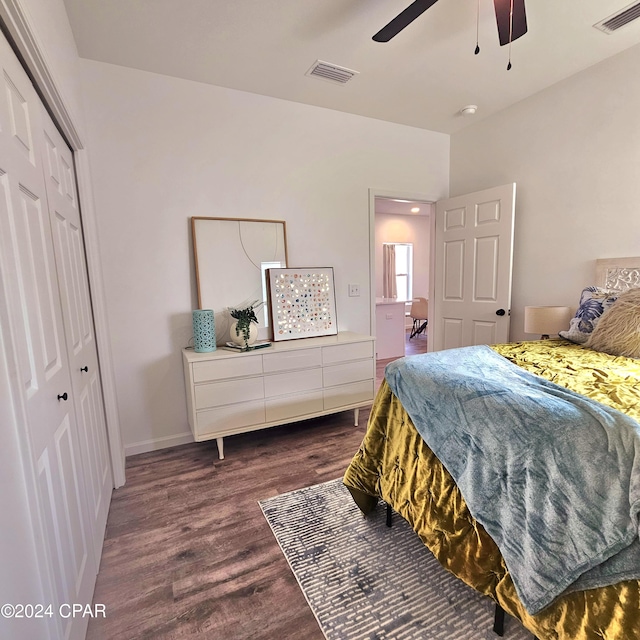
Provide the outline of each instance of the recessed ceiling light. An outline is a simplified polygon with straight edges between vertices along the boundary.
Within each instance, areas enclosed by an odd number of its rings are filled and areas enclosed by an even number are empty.
[[[413,207],[412,209],[411,207],[411,212],[414,213],[418,213],[420,210],[420,208],[418,207]]]
[[[475,115],[478,109],[477,105],[467,105],[460,110],[460,114],[464,116],[468,116]]]
[[[393,199],[391,200],[400,203],[408,203],[412,201],[401,199]]]

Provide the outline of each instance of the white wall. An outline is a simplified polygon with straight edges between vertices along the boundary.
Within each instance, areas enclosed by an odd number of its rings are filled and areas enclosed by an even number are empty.
[[[369,219],[369,189],[448,195],[449,138],[445,135],[314,107],[91,61],[82,61],[83,87],[95,198],[123,438],[129,453],[190,441],[180,351],[191,338],[191,310],[197,307],[189,222],[191,215],[286,219],[290,265],[296,266],[334,266],[338,323],[341,330],[370,332]],[[348,298],[348,283],[360,284],[361,297]]]
[[[411,243],[413,247],[413,262],[414,266],[413,279],[413,297],[429,297],[430,228],[430,218],[426,216],[417,216],[393,214],[376,213],[375,220],[375,254],[376,270],[375,277],[376,297],[383,297],[383,256],[382,249],[383,243],[391,242],[400,243]]]
[[[513,181],[517,183],[511,339],[534,338],[523,333],[523,309],[525,305],[561,304],[576,307],[581,288],[594,283],[595,262],[597,258],[640,256],[640,83],[636,80],[640,63],[640,45],[564,81],[490,118],[453,135],[451,141],[451,196]]]

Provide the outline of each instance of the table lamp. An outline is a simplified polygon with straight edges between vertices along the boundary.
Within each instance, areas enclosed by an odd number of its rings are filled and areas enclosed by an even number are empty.
[[[557,335],[559,331],[564,330],[569,328],[569,323],[572,316],[571,307],[555,306],[525,306],[524,332],[531,334],[541,334],[541,339],[548,339],[550,335]]]

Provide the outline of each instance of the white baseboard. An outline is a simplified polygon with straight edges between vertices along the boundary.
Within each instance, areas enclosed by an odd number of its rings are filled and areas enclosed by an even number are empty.
[[[148,440],[127,445],[124,448],[126,457],[139,454],[194,442],[193,434],[189,431],[187,433]]]

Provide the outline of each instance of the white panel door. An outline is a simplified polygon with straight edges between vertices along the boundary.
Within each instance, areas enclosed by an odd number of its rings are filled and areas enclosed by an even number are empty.
[[[91,521],[88,514],[80,446],[70,375],[41,157],[41,104],[31,84],[5,39],[0,36],[0,59],[3,73],[0,80],[0,253],[3,269],[8,273],[7,306],[11,325],[3,328],[19,356],[18,371],[14,373],[26,409],[25,442],[31,452],[32,470],[38,489],[38,512],[34,514],[34,526],[42,526],[48,565],[42,571],[50,576],[50,584],[43,585],[43,597],[57,608],[60,603],[91,603],[97,568],[92,539]],[[56,614],[50,621],[53,637],[79,639],[85,636],[87,620],[80,617],[63,619]]]
[[[113,485],[107,443],[105,418],[85,255],[72,154],[47,113],[43,113],[43,167],[53,239],[64,324],[66,334],[74,403],[82,448],[86,486],[92,517],[93,540],[96,558],[100,557]]]
[[[431,351],[480,344],[494,344],[508,341],[511,296],[513,236],[515,204],[515,183],[436,202],[435,262],[436,266],[434,291],[431,302],[429,345]]]

